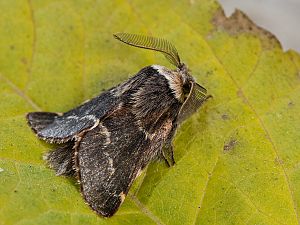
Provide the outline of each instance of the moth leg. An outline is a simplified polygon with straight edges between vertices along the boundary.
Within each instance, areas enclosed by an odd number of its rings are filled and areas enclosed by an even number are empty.
[[[72,177],[75,176],[74,162],[73,159],[75,150],[73,149],[74,143],[75,142],[68,142],[65,144],[57,147],[55,150],[51,151],[44,155],[44,159],[49,163],[50,167],[54,169],[56,171],[56,175],[61,175],[68,176]]]
[[[203,102],[205,102],[209,99],[214,97],[211,95],[207,95],[204,100]]]
[[[165,161],[169,167],[174,166],[175,164],[173,149],[173,147],[171,144],[170,146],[166,147],[168,146],[164,146],[162,150],[162,154]]]
[[[173,123],[172,126],[171,130],[167,137],[164,145],[162,149],[162,156],[166,162],[169,167],[173,166],[175,165],[174,154],[172,140],[173,142],[173,137],[174,137],[177,126],[177,123]]]

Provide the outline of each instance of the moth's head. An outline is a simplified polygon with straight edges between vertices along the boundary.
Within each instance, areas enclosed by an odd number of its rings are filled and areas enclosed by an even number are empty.
[[[157,51],[163,53],[170,63],[176,66],[176,70],[170,70],[165,67],[159,66],[153,66],[158,70],[160,74],[164,75],[169,81],[170,87],[174,92],[176,97],[179,101],[183,103],[197,92],[198,96],[204,99],[206,94],[206,89],[196,83],[193,77],[191,76],[187,67],[184,63],[181,62],[179,55],[175,46],[165,39],[146,36],[133,34],[123,33],[118,33],[113,35],[116,39],[121,41],[129,45],[136,47]]]
[[[182,78],[183,82],[182,86],[182,90],[184,95],[184,99],[186,99],[187,98],[189,93],[190,93],[192,87],[192,83],[196,82],[195,81],[194,77],[189,73],[189,70],[187,66],[183,63],[182,63],[180,67],[177,68],[178,73],[179,73]]]
[[[188,97],[192,89],[193,84],[195,83],[195,79],[194,78],[189,72],[189,71],[188,67],[184,64],[183,63],[173,72],[178,77],[177,79],[181,80],[181,84],[176,91],[178,93],[180,92],[181,94],[179,98],[178,96],[178,100],[181,102],[184,102]]]
[[[182,80],[182,99],[180,99],[184,102],[186,102],[187,99],[190,99],[195,97],[199,100],[203,99],[204,100],[206,98],[207,90],[196,82],[195,78],[191,75],[190,71],[186,65],[187,64],[182,63],[180,67],[177,68],[176,72],[178,73]]]

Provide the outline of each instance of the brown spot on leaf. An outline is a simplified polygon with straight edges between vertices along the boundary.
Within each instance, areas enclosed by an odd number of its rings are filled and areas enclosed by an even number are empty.
[[[293,107],[294,105],[294,104],[291,100],[288,104],[289,107]]]
[[[224,120],[229,120],[229,116],[226,114],[222,114],[221,118]]]
[[[247,100],[244,95],[241,89],[240,88],[237,92],[237,96],[238,96],[242,99],[245,104],[248,104]]]
[[[20,61],[25,65],[28,63],[27,59],[23,57],[22,57]]]
[[[220,8],[213,17],[212,22],[217,28],[218,29],[224,30],[228,32],[229,34],[233,35],[237,35],[242,33],[246,33],[251,34],[258,37],[262,42],[262,46],[266,49],[270,49],[277,46],[281,48],[281,45],[277,38],[270,32],[256,25],[246,14],[241,11],[237,9],[235,11],[230,17],[226,17],[224,11]]]
[[[223,150],[226,152],[232,150],[238,142],[237,141],[236,139],[231,139],[226,145],[225,143]]]
[[[275,164],[282,165],[284,164],[284,162],[281,158],[277,157],[276,157],[274,161]]]

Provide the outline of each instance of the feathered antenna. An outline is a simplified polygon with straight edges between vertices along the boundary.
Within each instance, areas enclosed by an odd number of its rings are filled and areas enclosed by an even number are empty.
[[[173,45],[168,41],[164,39],[134,34],[122,33],[117,33],[113,36],[118,40],[129,45],[141,48],[162,52],[169,62],[176,66],[176,67],[181,68],[183,64],[181,63],[180,58],[176,49],[174,45]]]
[[[190,116],[192,114],[197,111],[197,110],[208,98],[212,97],[211,95],[207,96],[207,90],[203,87],[195,82],[192,82],[191,85],[191,89],[189,94],[187,98],[183,104],[179,112],[178,119],[179,123],[180,123]]]

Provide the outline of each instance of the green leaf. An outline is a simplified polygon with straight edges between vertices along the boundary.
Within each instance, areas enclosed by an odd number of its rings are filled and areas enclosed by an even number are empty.
[[[239,11],[229,18],[225,17],[219,5],[213,0],[191,1],[115,1],[110,0],[96,1],[39,1],[35,0],[21,1],[0,1],[0,203],[0,224],[209,224],[300,224],[300,89],[300,55],[292,50],[284,52],[276,38],[268,32],[258,27]],[[152,163],[134,185],[129,195],[115,216],[109,219],[100,218],[85,204],[74,181],[63,177],[57,177],[42,159],[42,154],[54,147],[37,139],[26,124],[25,113],[31,111],[48,111],[61,112],[71,109],[87,99],[97,95],[102,91],[125,80],[146,65],[159,64],[171,67],[162,55],[125,46],[113,39],[112,33],[124,32],[158,36],[170,40],[177,48],[183,61],[187,64],[196,78],[213,96],[199,111],[181,126],[174,141],[176,166],[168,169],[163,162]]]

